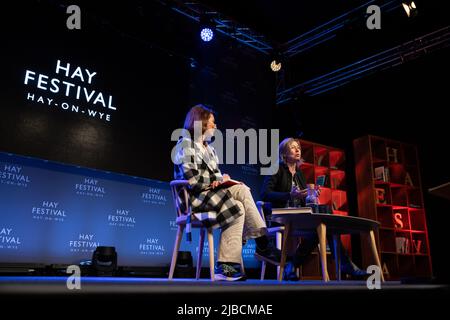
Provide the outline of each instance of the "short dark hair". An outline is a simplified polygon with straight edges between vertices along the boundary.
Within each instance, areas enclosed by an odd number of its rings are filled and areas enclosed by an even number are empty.
[[[194,125],[195,121],[201,121],[202,123],[202,134],[206,131],[207,125],[207,123],[211,115],[215,112],[211,109],[202,104],[198,104],[191,108],[187,114],[185,120],[184,125],[184,129],[188,130],[191,134],[192,137],[194,134]]]

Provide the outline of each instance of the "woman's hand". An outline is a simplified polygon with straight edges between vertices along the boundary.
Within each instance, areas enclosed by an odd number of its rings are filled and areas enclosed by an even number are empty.
[[[320,196],[321,190],[321,186],[320,185],[316,185],[316,188],[317,196]]]
[[[307,190],[306,189],[302,190],[297,188],[298,187],[294,187],[291,191],[290,196],[291,194],[291,198],[300,199],[301,199],[305,198],[307,194]]]
[[[224,174],[222,175],[223,179],[223,182],[230,180],[231,178],[228,174]]]
[[[213,181],[210,186],[211,186],[212,190],[213,189],[219,186],[222,182],[220,181]]]

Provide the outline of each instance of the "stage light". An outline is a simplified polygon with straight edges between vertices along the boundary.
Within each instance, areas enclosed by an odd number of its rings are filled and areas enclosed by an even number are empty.
[[[201,38],[204,42],[208,42],[212,40],[214,36],[214,31],[209,27],[203,27],[200,32],[200,36]]]
[[[416,15],[417,13],[417,7],[414,1],[406,1],[402,2],[403,9],[404,9],[408,17],[411,17]]]
[[[282,67],[282,63],[281,62],[276,60],[272,60],[271,65],[270,63],[270,67],[272,71],[276,72],[280,71]]]
[[[201,15],[199,20],[200,22],[200,35],[201,39],[205,42],[209,42],[214,38],[215,28],[215,24],[213,18],[213,13],[206,13]]]
[[[270,67],[273,72],[279,72],[282,68],[282,62],[283,60],[281,54],[277,51],[271,55],[271,58]]]
[[[114,276],[117,270],[117,255],[115,247],[100,246],[96,248],[93,254],[92,261],[92,268],[94,272],[97,276]]]

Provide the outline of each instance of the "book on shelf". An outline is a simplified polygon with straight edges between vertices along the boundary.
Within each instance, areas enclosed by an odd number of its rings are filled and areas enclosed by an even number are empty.
[[[326,175],[319,175],[316,180],[316,185],[323,187],[325,186],[326,179]]]
[[[381,204],[385,204],[387,203],[386,198],[386,190],[385,190],[382,188],[375,188],[375,195],[376,203]]]
[[[387,168],[383,166],[379,166],[374,168],[374,176],[375,180],[386,182],[389,182],[390,179],[389,174],[389,168]]]
[[[311,207],[287,207],[285,208],[274,208],[272,209],[272,213],[273,215],[280,214],[312,214],[313,212]]]

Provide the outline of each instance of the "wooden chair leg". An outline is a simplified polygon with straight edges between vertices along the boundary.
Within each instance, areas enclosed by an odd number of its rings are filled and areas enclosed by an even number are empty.
[[[208,238],[209,252],[209,261],[210,273],[211,281],[214,281],[215,277],[214,266],[214,242],[212,229],[208,229],[207,234]]]
[[[380,273],[381,281],[385,283],[383,271],[381,265],[380,259],[379,257],[375,239],[375,236],[373,230],[370,230],[369,233],[369,241],[371,248],[372,254],[375,260],[376,264],[380,269]]]
[[[285,227],[283,239],[282,243],[282,248],[281,253],[282,251],[280,265],[278,276],[278,280],[281,281],[283,280],[283,276],[284,270],[285,265],[287,256],[287,239],[289,238],[290,234],[290,228],[291,230],[290,224],[286,224]]]
[[[176,264],[177,260],[178,253],[181,242],[184,229],[185,226],[183,225],[179,225],[177,231],[177,233],[173,251],[172,257],[169,274],[169,279],[167,280],[172,280],[175,269]]]
[[[335,255],[334,260],[335,260],[336,278],[339,281],[341,281],[341,250],[340,235],[335,235],[337,234],[333,235],[334,255]]]
[[[283,233],[281,232],[276,232],[276,248],[280,250],[281,252],[283,239],[282,237]],[[279,277],[280,271],[280,266],[277,266],[277,278]]]
[[[260,279],[261,281],[264,280],[265,276],[266,266],[266,262],[264,261],[262,261],[261,272],[261,277]]]
[[[319,241],[320,246],[319,249],[321,264],[322,270],[322,275],[324,283],[329,281],[329,277],[327,269],[326,247],[326,228],[325,224],[322,223],[317,226],[317,230]]]
[[[200,228],[199,244],[197,257],[196,274],[196,279],[197,281],[200,277],[202,262],[203,252],[205,237],[205,230],[204,228]]]
[[[240,264],[241,268],[241,273],[242,275],[245,274],[245,268],[243,258],[241,253],[241,260]]]

